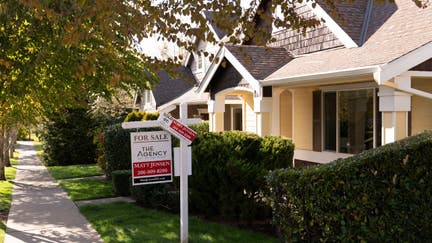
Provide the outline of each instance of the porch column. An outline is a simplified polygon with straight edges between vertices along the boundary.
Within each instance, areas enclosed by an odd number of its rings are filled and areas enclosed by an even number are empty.
[[[259,136],[263,136],[270,135],[272,131],[271,127],[272,123],[271,115],[272,107],[272,98],[270,97],[254,97],[254,111],[256,115],[256,132]]]
[[[291,89],[292,99],[292,139],[296,146],[296,149],[313,150],[313,89],[309,88],[299,88],[297,89]]]
[[[225,101],[223,96],[216,96],[214,100],[210,99],[208,102],[209,122],[209,130],[212,132],[216,132],[223,131],[224,129],[224,123]]]
[[[280,126],[280,112],[281,114],[280,107],[280,97],[281,93],[285,90],[278,88],[273,88],[272,92],[272,104],[271,121],[272,119],[271,128],[271,135],[276,136],[277,136],[281,135]]]
[[[382,114],[382,145],[394,142],[408,136],[408,112],[411,111],[411,95],[403,92],[397,91],[391,87],[385,86],[379,86],[379,110]],[[397,85],[401,86],[411,87],[411,77],[397,77],[393,80]]]

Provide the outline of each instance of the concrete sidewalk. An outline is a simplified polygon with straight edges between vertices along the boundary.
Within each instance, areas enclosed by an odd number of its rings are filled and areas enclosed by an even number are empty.
[[[103,242],[98,234],[81,214],[75,204],[69,199],[67,195],[58,185],[38,159],[33,146],[32,142],[21,142],[20,148],[20,154],[16,177],[14,184],[13,199],[8,219],[5,239],[4,243],[32,242]]]

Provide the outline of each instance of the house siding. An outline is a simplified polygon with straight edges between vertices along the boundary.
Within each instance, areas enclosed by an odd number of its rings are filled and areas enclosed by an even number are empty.
[[[280,135],[290,138],[292,138],[292,96],[290,91],[286,90],[281,93],[280,98]]]
[[[412,106],[411,121],[411,130],[412,134],[420,133],[426,130],[432,129],[432,112],[430,112],[430,107],[432,107],[432,100],[417,96],[412,96],[412,102],[411,100]],[[412,79],[412,87],[416,89],[422,90],[428,92],[432,92],[432,79]]]
[[[339,40],[325,24],[321,24],[320,26],[314,29],[309,28],[304,35],[299,31],[286,29],[277,31],[275,31],[272,35],[275,41],[269,44],[269,46],[274,47],[283,47],[293,54],[298,55],[310,53],[333,48],[338,47],[343,45]],[[313,14],[309,7],[304,5],[295,10],[303,16],[313,16]]]
[[[313,96],[312,89],[305,88],[303,89],[297,89],[293,90],[293,112],[294,116],[293,123],[293,139],[296,145],[296,149],[312,150],[313,144]]]

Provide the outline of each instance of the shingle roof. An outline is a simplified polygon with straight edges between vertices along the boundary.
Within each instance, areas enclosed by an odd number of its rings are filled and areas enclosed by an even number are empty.
[[[215,34],[216,34],[219,39],[221,39],[226,36],[226,33],[222,30],[216,25],[216,22],[213,16],[213,12],[209,11],[203,11],[204,14],[207,19],[211,25],[213,29]]]
[[[395,0],[396,7],[389,5],[377,7],[382,11],[379,15],[377,9],[370,23],[375,28],[370,31],[371,35],[366,41],[363,46],[356,48],[347,48],[315,53],[305,56],[299,57],[291,61],[286,65],[269,76],[267,80],[284,78],[350,69],[355,68],[386,64],[432,41],[432,8],[430,7],[423,9],[418,8],[412,1],[402,0]],[[381,25],[377,25],[381,21]]]
[[[289,52],[284,48],[267,47],[243,45],[237,46],[229,45],[225,46],[248,71],[255,79],[260,80],[265,78],[272,73],[280,68],[287,63],[293,59]]]
[[[189,68],[182,66],[176,71],[176,78],[170,77],[169,73],[165,71],[157,72],[160,80],[159,84],[155,86],[152,90],[153,91],[153,95],[156,101],[156,106],[158,107],[182,95],[193,87],[197,83],[192,74]]]
[[[332,17],[345,32],[350,36],[352,40],[358,44],[361,36],[362,28],[367,7],[368,3],[368,0],[357,0],[342,2],[338,2],[334,1],[335,8],[333,9],[327,4],[322,0],[318,2],[323,9],[332,16]]]

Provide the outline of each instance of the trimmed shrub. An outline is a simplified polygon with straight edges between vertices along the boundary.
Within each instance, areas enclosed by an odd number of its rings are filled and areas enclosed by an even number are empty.
[[[226,219],[233,220],[251,220],[271,218],[271,209],[258,201],[259,194],[265,184],[265,175],[272,169],[291,167],[294,147],[290,140],[274,137],[260,137],[256,135],[240,132],[230,131],[221,133],[204,133],[199,135],[193,143],[193,176],[190,177],[191,211],[209,216],[221,216]]]
[[[130,132],[122,128],[120,123],[115,125],[109,126],[105,129],[103,140],[103,158],[102,163],[105,162],[105,166],[101,166],[103,167],[107,178],[110,179],[111,177],[111,173],[116,170],[131,170]]]
[[[174,183],[169,183],[146,185],[136,186],[132,186],[132,196],[136,201],[139,204],[146,207],[155,209],[159,209],[175,213],[178,213],[180,208],[180,200],[178,186],[178,180],[174,180]]]
[[[159,116],[159,113],[155,112],[153,113],[149,112],[137,111],[131,111],[126,117],[124,121],[125,122],[139,121],[152,120],[157,120]]]
[[[114,193],[118,196],[127,196],[131,195],[131,179],[132,173],[131,175],[131,170],[117,170],[112,172],[112,180]]]
[[[129,113],[124,120],[124,122],[141,121],[144,119],[145,113],[146,112],[137,111],[133,111]]]
[[[266,198],[273,209],[275,225],[279,228],[283,241],[333,242],[432,242],[432,213],[431,209],[432,193],[432,132],[427,132],[372,150],[366,151],[358,155],[326,165],[296,169],[277,170],[269,174],[267,179],[268,189]]]
[[[86,109],[80,108],[75,108],[73,109],[69,109],[62,114],[56,114],[51,116],[49,120],[44,126],[41,137],[44,142],[43,145],[43,161],[47,166],[62,165],[85,164],[95,163],[96,151],[96,147],[93,143],[93,136],[92,131],[96,125],[88,114]]]
[[[145,113],[145,116],[144,114],[143,120],[157,120],[159,116],[159,113],[155,112],[157,113]]]
[[[189,127],[199,134],[200,134],[204,133],[209,132],[209,125],[208,121],[204,121],[200,124],[190,125]]]

